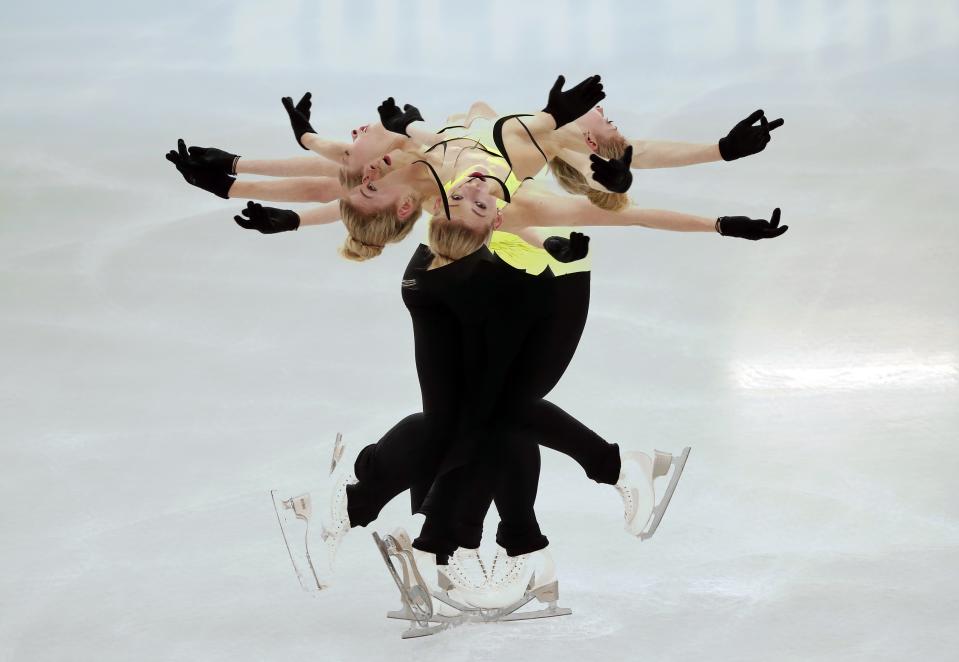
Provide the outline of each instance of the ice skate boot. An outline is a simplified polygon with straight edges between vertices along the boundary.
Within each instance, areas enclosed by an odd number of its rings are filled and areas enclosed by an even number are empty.
[[[485,588],[489,581],[489,574],[478,549],[458,548],[450,558],[449,563],[445,568],[445,572],[452,584],[461,589],[474,590]]]
[[[411,547],[404,546],[410,538],[400,529],[382,539],[375,531],[372,535],[377,546],[400,593],[402,604],[401,609],[388,612],[387,617],[410,621],[410,627],[403,633],[402,638],[420,637],[433,634],[451,625],[459,612],[448,607],[451,615],[441,614],[437,609],[437,603],[432,599],[430,587],[424,578]],[[436,568],[434,555],[431,568],[423,570],[429,575],[431,571],[435,576]],[[430,561],[426,556],[420,557],[426,566],[430,566]]]
[[[621,473],[615,487],[623,499],[625,524],[626,531],[642,540],[650,538],[656,531],[675,490],[678,481],[681,476],[691,448],[687,446],[678,457],[656,450],[654,459],[641,452],[628,452],[623,455]],[[655,479],[666,476],[670,472],[670,467],[674,467],[661,501],[656,502],[654,483]]]
[[[527,554],[512,557],[499,547],[491,567],[488,585],[482,590],[464,592],[468,604],[484,610],[486,621],[508,621],[569,615],[572,610],[556,606],[559,595],[555,564],[547,548]],[[544,609],[522,612],[516,611],[535,599],[548,605]]]
[[[326,568],[332,572],[339,544],[351,528],[347,506],[347,486],[357,482],[351,472],[343,471],[335,475],[330,498],[328,515],[323,518],[321,530],[319,536],[326,549]]]
[[[338,433],[335,443],[331,468],[338,469],[333,476],[328,512],[321,518],[314,514],[312,495],[308,493],[283,499],[277,491],[270,491],[285,544],[296,574],[303,589],[312,592],[326,589],[329,585],[336,553],[339,544],[350,528],[347,506],[346,486],[357,481],[342,465],[337,466],[345,449],[341,437]]]

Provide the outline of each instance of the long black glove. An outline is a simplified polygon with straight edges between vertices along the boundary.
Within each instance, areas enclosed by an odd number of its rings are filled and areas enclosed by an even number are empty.
[[[576,120],[594,107],[606,96],[599,75],[591,76],[569,90],[563,91],[562,88],[565,83],[564,75],[559,75],[549,93],[548,102],[542,111],[549,114],[554,118],[557,128]]]
[[[624,193],[629,190],[632,183],[631,163],[633,148],[630,144],[626,149],[622,157],[615,159],[605,160],[595,154],[590,155],[592,178],[611,192]]]
[[[236,175],[236,163],[240,157],[220,149],[211,147],[210,148],[195,146],[190,146],[188,149],[189,157],[195,164],[213,169],[218,169],[230,175]]]
[[[205,167],[193,161],[187,152],[186,146],[183,139],[178,139],[178,149],[167,152],[166,159],[175,165],[177,169],[188,183],[225,199],[229,198],[228,192],[235,181],[235,177],[231,177],[221,170]]]
[[[778,237],[788,230],[788,225],[779,226],[780,218],[780,208],[775,208],[769,221],[762,219],[753,219],[743,216],[726,216],[718,218],[716,224],[717,231],[724,236],[738,237],[755,241],[756,240]]]
[[[407,129],[410,124],[415,121],[424,121],[419,109],[409,104],[405,104],[402,111],[397,107],[393,97],[388,97],[377,109],[381,123],[388,131],[409,137],[407,133]]]
[[[719,149],[723,159],[729,161],[755,154],[763,150],[771,138],[770,132],[785,123],[783,117],[768,123],[764,111],[760,109],[755,111],[748,117],[736,124],[725,137],[719,140]],[[757,120],[761,121],[759,126],[752,126]]]
[[[571,232],[570,237],[568,238],[557,236],[548,237],[544,242],[543,247],[553,258],[560,262],[567,263],[582,259],[586,257],[588,252],[589,237],[579,232]]]
[[[253,229],[265,234],[270,234],[287,231],[297,230],[300,224],[300,216],[293,211],[270,207],[265,207],[258,203],[248,201],[246,208],[241,211],[242,216],[238,215],[233,217],[237,224],[246,229]]]
[[[301,143],[303,135],[307,133],[316,133],[310,123],[311,107],[311,92],[306,92],[298,103],[294,105],[291,97],[283,97],[281,101],[288,114],[293,131],[298,144],[304,149],[310,149]]]

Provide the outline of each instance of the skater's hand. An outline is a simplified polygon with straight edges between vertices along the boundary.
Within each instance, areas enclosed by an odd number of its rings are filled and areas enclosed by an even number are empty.
[[[594,153],[590,155],[592,178],[611,192],[624,193],[629,190],[632,183],[631,163],[633,148],[630,144],[626,149],[622,157],[606,161]]]
[[[780,226],[780,208],[775,208],[770,221],[762,219],[753,219],[743,216],[726,216],[718,218],[716,224],[717,231],[724,236],[737,237],[752,240],[758,240],[778,237],[789,229],[786,225]]]
[[[236,175],[236,163],[240,157],[220,149],[211,147],[190,146],[188,149],[190,159],[196,164],[205,167],[221,170],[227,174],[232,175]]]
[[[179,139],[177,149],[167,153],[166,159],[172,163],[188,183],[225,199],[229,197],[228,193],[235,179],[221,170],[201,165],[194,161],[188,153],[183,139]]]
[[[307,133],[316,133],[310,123],[311,111],[311,93],[307,91],[296,105],[294,105],[291,97],[283,97],[281,101],[288,114],[293,131],[298,144],[304,149],[310,149],[301,143],[303,135]]]
[[[568,239],[564,237],[556,236],[548,237],[543,244],[544,249],[555,259],[560,262],[567,263],[582,259],[586,257],[588,253],[588,246],[590,238],[582,233],[573,231]]]
[[[270,234],[287,231],[297,230],[300,224],[300,216],[292,210],[287,210],[270,207],[266,207],[249,200],[246,208],[241,211],[242,216],[238,215],[233,217],[237,224],[246,229],[253,229],[265,234]]]
[[[419,109],[409,104],[405,104],[402,111],[397,107],[393,97],[388,97],[377,109],[381,123],[388,131],[409,137],[407,129],[410,124],[416,121],[424,121]]]
[[[556,129],[577,119],[593,108],[606,96],[599,75],[592,76],[584,80],[569,90],[562,90],[566,78],[560,74],[549,92],[548,101],[542,112],[550,114],[556,122]]]
[[[760,109],[735,125],[726,136],[719,141],[719,149],[723,159],[729,161],[754,154],[763,150],[771,138],[770,132],[784,124],[784,119],[780,118],[768,123],[764,111]],[[760,123],[759,126],[753,126],[757,119]]]

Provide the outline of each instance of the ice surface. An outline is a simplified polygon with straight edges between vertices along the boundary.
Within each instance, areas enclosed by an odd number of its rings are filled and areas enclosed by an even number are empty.
[[[232,2],[20,4],[6,7],[0,33],[0,215],[0,661],[339,660],[945,660],[959,657],[959,503],[954,486],[959,463],[959,232],[956,153],[959,148],[959,6],[954,2],[822,2],[550,3]],[[777,205],[791,230],[780,240],[759,242],[635,229],[593,231],[594,301],[581,349],[553,399],[608,438],[633,449],[694,447],[685,473],[657,536],[643,545],[623,534],[616,492],[589,482],[569,460],[546,450],[537,509],[559,565],[562,601],[574,615],[549,621],[468,627],[418,641],[400,641],[401,624],[383,617],[399,600],[366,529],[349,534],[341,550],[337,586],[314,600],[299,591],[275,520],[268,491],[316,485],[339,429],[354,452],[419,405],[408,318],[398,295],[399,277],[419,234],[367,265],[344,262],[334,252],[344,233],[335,225],[269,237],[238,229],[230,218],[245,202],[220,200],[185,185],[162,156],[180,138],[253,156],[299,156],[278,99],[312,89],[317,129],[343,139],[389,94],[435,118],[482,98],[504,112],[539,108],[556,73],[605,76],[607,113],[630,136],[712,143],[756,107],[787,120],[763,154],[736,162],[636,173],[635,204],[710,215],[767,215]],[[386,509],[380,529],[418,526],[399,499]]]

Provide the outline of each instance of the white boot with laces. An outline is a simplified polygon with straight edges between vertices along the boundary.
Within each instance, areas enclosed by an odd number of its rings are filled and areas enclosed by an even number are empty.
[[[614,485],[623,500],[624,508],[625,529],[631,534],[643,540],[650,538],[655,532],[671,499],[691,449],[687,446],[679,456],[659,451],[654,451],[654,459],[642,452],[627,452],[622,456],[621,471],[618,482]],[[655,479],[666,476],[672,466],[673,470],[662,499],[657,504],[654,486]]]
[[[544,549],[516,556],[509,556],[504,549],[498,548],[491,567],[487,586],[483,589],[464,592],[468,604],[482,608],[509,608],[518,604],[523,604],[534,598],[544,602],[555,603],[558,592],[555,564],[548,549]]]

